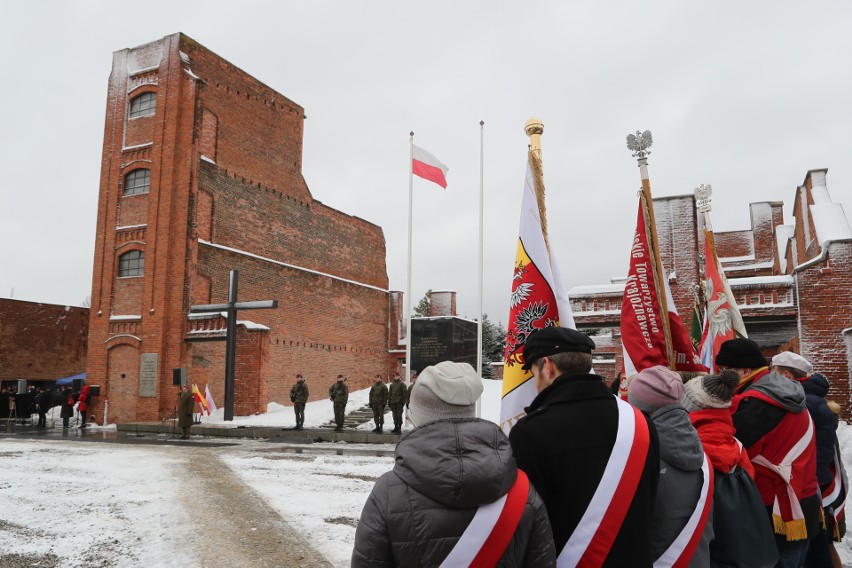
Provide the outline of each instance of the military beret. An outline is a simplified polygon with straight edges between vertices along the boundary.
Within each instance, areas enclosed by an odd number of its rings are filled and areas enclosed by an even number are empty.
[[[562,352],[574,352],[591,353],[596,347],[594,341],[586,335],[574,329],[563,327],[548,327],[534,332],[528,337],[523,350],[524,363],[523,370],[529,370],[533,362],[540,358]]]

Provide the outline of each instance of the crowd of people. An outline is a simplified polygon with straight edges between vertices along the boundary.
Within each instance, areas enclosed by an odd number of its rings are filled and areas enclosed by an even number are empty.
[[[624,382],[623,396],[614,395],[601,377],[591,373],[594,341],[573,329],[553,327],[531,334],[523,348],[524,368],[531,371],[537,395],[507,436],[495,424],[475,417],[475,403],[482,391],[482,380],[468,364],[446,362],[424,369],[410,393],[409,420],[414,428],[398,442],[394,468],[379,478],[365,504],[356,530],[352,567],[435,566],[783,567],[834,568],[840,562],[832,544],[845,534],[844,506],[847,483],[836,434],[838,418],[826,400],[829,383],[803,356],[782,351],[768,362],[755,342],[741,337],[724,343],[715,360],[718,373],[687,377],[661,366],[646,369]]]
[[[89,389],[88,385],[84,385],[80,393],[74,393],[70,386],[58,386],[54,388],[38,385],[28,385],[24,393],[19,393],[8,387],[1,387],[0,392],[0,420],[29,423],[33,415],[37,415],[36,428],[47,428],[47,415],[53,407],[59,407],[63,430],[67,431],[70,427],[70,420],[75,417],[75,409],[78,414],[79,426],[85,429],[88,407],[90,402]]]

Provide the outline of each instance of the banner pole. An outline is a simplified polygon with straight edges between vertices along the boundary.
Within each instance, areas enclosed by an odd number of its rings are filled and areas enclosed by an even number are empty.
[[[410,385],[411,369],[411,344],[412,335],[411,331],[412,279],[412,230],[413,208],[413,140],[414,134],[413,130],[410,134],[409,178],[408,236],[407,280],[407,288],[405,296],[406,316],[406,358],[405,383]]]

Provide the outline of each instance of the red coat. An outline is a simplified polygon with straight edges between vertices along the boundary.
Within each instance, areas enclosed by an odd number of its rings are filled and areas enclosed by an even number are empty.
[[[755,473],[747,453],[737,441],[734,436],[734,427],[729,408],[708,408],[695,411],[689,414],[690,419],[697,431],[705,451],[709,458],[714,470],[724,473],[730,472],[737,466],[743,468],[753,480]]]
[[[84,412],[88,409],[89,395],[89,386],[85,385],[82,389],[80,396],[78,398],[78,409],[80,412]]]

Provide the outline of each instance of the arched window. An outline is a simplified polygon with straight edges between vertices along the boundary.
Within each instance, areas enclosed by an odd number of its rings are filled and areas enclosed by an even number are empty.
[[[131,100],[129,118],[134,118],[153,115],[156,109],[156,93],[152,92],[145,92],[136,97]]]
[[[133,250],[124,254],[119,257],[119,264],[118,277],[132,277],[143,276],[144,270],[144,252],[137,250]]]
[[[150,185],[150,170],[146,169],[137,169],[129,173],[125,176],[124,189],[124,196],[132,195],[149,193]]]

